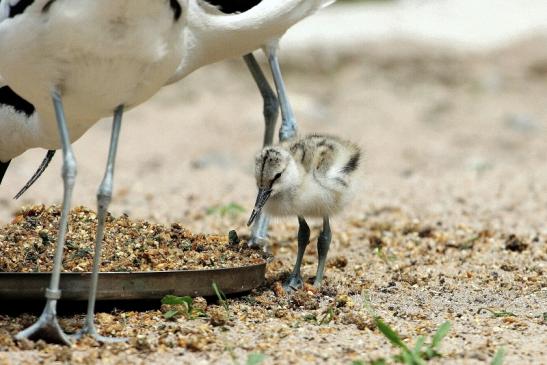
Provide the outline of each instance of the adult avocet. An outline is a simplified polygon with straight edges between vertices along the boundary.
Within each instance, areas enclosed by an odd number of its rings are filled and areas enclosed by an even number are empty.
[[[263,143],[264,147],[273,143],[274,133],[280,103],[282,122],[278,138],[283,141],[295,136],[297,128],[293,111],[288,99],[278,60],[278,41],[291,26],[321,8],[331,4],[337,0],[287,0],[283,2],[276,0],[189,0],[187,24],[183,31],[186,36],[182,37],[184,44],[183,58],[177,70],[168,83],[176,82],[202,66],[228,58],[242,56],[252,75],[263,97],[264,105],[265,130]],[[265,215],[259,215],[253,228],[250,242],[252,246],[265,246],[268,223]],[[259,48],[263,48],[267,55],[279,100],[279,102],[252,52]],[[54,150],[50,150],[37,172],[16,196],[16,199],[29,188],[44,170],[54,155]]]
[[[265,44],[281,104],[283,120],[280,136],[283,140],[295,134],[296,127],[292,111],[287,100],[277,58],[277,39],[292,25],[319,8],[333,2],[324,0],[264,0],[252,7],[249,2],[240,2],[249,10],[236,14],[225,14],[212,5],[226,7],[226,12],[235,11],[227,2],[196,0],[157,0],[153,1],[135,0],[96,1],[84,0],[0,0],[0,72],[14,91],[28,99],[37,110],[23,122],[13,118],[0,121],[4,138],[0,137],[0,167],[4,172],[9,161],[29,148],[42,147],[51,150],[63,148],[63,178],[65,186],[61,223],[50,288],[46,292],[47,304],[38,322],[17,337],[48,336],[59,342],[69,343],[70,339],[61,330],[56,319],[56,303],[60,296],[58,287],[67,218],[76,171],[71,144],[100,118],[114,112],[114,123],[106,173],[98,194],[98,224],[95,255],[88,311],[83,333],[88,333],[103,341],[109,340],[97,335],[93,321],[95,294],[106,210],[111,198],[114,164],[123,110],[143,102],[163,85],[177,81],[201,66],[228,57],[242,55]],[[264,96],[273,94],[251,53],[244,57]],[[271,144],[277,108],[266,108],[267,129],[264,140]],[[265,99],[265,106],[271,100],[271,96]],[[61,136],[61,144],[58,140],[57,131]]]
[[[18,334],[17,338],[45,337],[68,345],[72,340],[61,330],[56,317],[56,304],[60,297],[59,282],[68,215],[76,176],[76,162],[70,145],[101,118],[114,114],[113,129],[105,176],[98,191],[98,225],[88,313],[82,333],[88,333],[101,340],[110,340],[97,335],[93,320],[95,297],[105,216],[111,197],[115,158],[123,111],[148,99],[169,80],[176,70],[182,58],[183,44],[181,37],[186,18],[187,0],[3,0],[0,4],[0,73],[11,90],[30,102],[37,111],[23,121],[16,117],[1,120],[0,147],[0,159],[4,164],[29,148],[42,147],[51,150],[62,148],[64,193],[61,219],[50,285],[46,292],[46,305],[42,314],[35,324]]]

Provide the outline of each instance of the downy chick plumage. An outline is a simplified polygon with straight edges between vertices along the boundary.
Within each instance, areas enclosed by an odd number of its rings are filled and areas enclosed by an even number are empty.
[[[270,215],[297,215],[299,223],[297,259],[293,270],[283,287],[289,292],[304,286],[300,271],[305,250],[309,242],[310,230],[304,217],[323,217],[323,226],[317,240],[318,264],[314,285],[319,288],[323,279],[326,260],[332,236],[329,220],[330,216],[342,210],[352,196],[354,185],[354,174],[359,165],[361,153],[359,148],[353,143],[334,136],[320,135],[314,134],[301,139],[293,140],[265,148],[257,155],[255,175],[259,190],[253,211],[248,223],[250,225],[263,209]]]
[[[350,200],[354,191],[354,181],[353,176],[359,165],[361,154],[359,147],[353,143],[335,136],[315,134],[303,138],[291,140],[275,146],[266,147],[256,156],[255,167],[255,175],[258,187],[263,196],[268,195],[264,205],[264,210],[269,214],[277,216],[295,215],[309,217],[322,217],[338,213]]]

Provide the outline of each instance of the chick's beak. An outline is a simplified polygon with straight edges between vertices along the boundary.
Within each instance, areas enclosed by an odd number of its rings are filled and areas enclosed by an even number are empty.
[[[263,207],[272,193],[272,189],[268,189],[260,188],[258,192],[257,198],[251,215],[247,223],[248,226],[250,226],[261,211]]]

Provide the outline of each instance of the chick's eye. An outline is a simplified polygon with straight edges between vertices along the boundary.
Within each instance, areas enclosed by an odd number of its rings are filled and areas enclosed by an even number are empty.
[[[278,180],[281,176],[281,172],[279,173],[277,173],[274,177],[273,181],[274,181]]]

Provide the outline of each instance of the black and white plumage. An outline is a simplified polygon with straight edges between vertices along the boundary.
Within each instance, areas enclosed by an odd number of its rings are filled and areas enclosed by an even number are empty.
[[[0,161],[0,185],[2,181],[9,166],[11,161],[3,162]]]
[[[35,0],[4,0],[0,5],[0,21],[7,18],[12,18],[18,15],[23,13],[28,6],[32,5]]]
[[[265,48],[267,52],[275,51],[278,42],[290,27],[324,7],[331,4],[336,0],[234,0],[188,0],[187,24],[184,30],[185,49],[192,51],[185,53],[177,71],[169,82],[174,82],[184,77],[199,67],[233,57],[238,57],[261,48]]]
[[[35,107],[30,103],[26,100],[22,98],[18,95],[8,86],[2,86],[0,89],[0,107],[12,108],[14,113],[20,113],[27,117],[27,118],[31,116],[35,113]]]
[[[311,135],[304,138],[291,140],[275,146],[266,147],[255,158],[255,176],[259,191],[254,208],[248,223],[250,225],[263,208],[271,216],[297,216],[299,221],[298,246],[298,257],[293,271],[285,285],[286,290],[291,291],[301,287],[303,283],[300,274],[300,268],[305,249],[309,242],[309,229],[305,217],[323,217],[323,229],[318,239],[318,249],[319,259],[317,273],[314,285],[320,286],[323,278],[326,258],[331,238],[329,218],[343,209],[353,197],[355,180],[355,172],[358,168],[361,156],[360,148],[351,142],[334,136],[322,135]]]
[[[182,16],[185,22],[180,37],[180,60],[175,73],[167,80],[169,84],[181,79],[200,67],[226,58],[243,56],[264,98],[264,111],[267,124],[264,140],[265,144],[272,144],[278,102],[266,79],[251,52],[262,47],[268,52],[282,114],[281,139],[291,138],[296,132],[295,119],[286,94],[277,59],[277,41],[290,27],[319,9],[329,5],[336,0],[289,0],[281,2],[277,0],[183,0],[164,0],[169,2],[175,20]],[[47,98],[42,98],[49,113],[36,115],[35,120],[16,124],[29,126],[17,131],[22,143],[10,143],[0,138],[0,161],[5,162],[30,148],[43,147],[52,150],[58,148],[59,144],[55,133],[43,133],[39,127],[45,124],[52,126],[53,113]],[[56,5],[66,7],[67,0],[0,0],[0,36],[7,30],[1,31],[3,20],[14,18],[23,13],[37,13],[44,18],[49,18],[48,14]],[[100,21],[106,14],[108,10],[113,12],[120,0],[110,1],[105,6],[99,1],[92,7],[88,6],[89,0],[72,0],[69,9],[75,13],[91,12],[86,18],[100,20],[89,26],[94,31],[98,39],[108,39],[108,21]],[[81,121],[71,127],[71,140],[75,140],[97,120],[90,115],[108,115],[113,105],[108,105],[107,109],[99,112],[99,108],[89,111],[82,107],[79,111],[66,110],[68,119],[72,120],[73,114]],[[44,43],[44,39],[27,37],[23,34],[32,33],[32,29],[23,29],[15,22],[4,26],[10,29],[12,39],[22,47],[32,46],[36,42]],[[120,52],[126,48],[147,48],[149,36],[145,36],[139,41],[135,41],[138,37],[137,31],[132,42],[123,43],[120,38]],[[19,68],[26,67],[25,61],[37,59],[30,50],[13,57],[25,58]],[[17,88],[21,95],[34,102],[34,92]],[[0,130],[18,129],[9,125],[3,125],[0,114]],[[45,68],[38,76],[37,81],[48,76]],[[110,82],[93,77],[92,83]],[[125,103],[126,108],[139,102],[132,100]],[[39,135],[29,136],[29,130],[33,130]],[[65,109],[69,109],[68,102],[64,96]],[[98,54],[105,44],[97,45]],[[153,34],[155,25],[151,25],[149,33]],[[90,39],[89,44],[98,43],[96,39]],[[66,64],[67,60],[59,59],[59,63]],[[143,85],[148,84],[143,73]],[[106,96],[102,90],[96,96]],[[100,8],[104,8],[105,15],[100,13]],[[79,27],[85,26],[85,22],[80,22]],[[85,75],[84,69],[77,72]],[[38,111],[45,110],[38,105]],[[78,104],[88,104],[78,100]]]
[[[38,322],[17,336],[21,338],[38,336],[51,337],[56,341],[68,344],[70,340],[63,332],[56,320],[55,307],[60,295],[58,288],[61,262],[69,208],[76,175],[76,163],[71,145],[101,118],[114,114],[113,130],[106,172],[98,193],[98,224],[95,256],[88,312],[83,332],[102,340],[109,340],[97,335],[93,321],[95,294],[106,210],[111,199],[114,164],[123,111],[147,100],[161,87],[181,79],[199,67],[230,57],[243,55],[263,95],[272,95],[265,78],[253,57],[247,53],[264,46],[267,53],[280,101],[283,120],[280,136],[284,139],[294,135],[296,128],[293,114],[287,99],[276,54],[278,40],[288,28],[333,0],[264,0],[260,1],[152,0],[0,0],[0,80],[35,108],[33,114],[16,113],[14,118],[4,118],[0,113],[0,171],[5,172],[10,160],[30,148],[41,147],[49,150],[46,159],[31,182],[44,170],[55,149],[63,149],[63,168],[64,196],[60,227],[50,288],[46,292],[47,304]],[[271,144],[277,111],[267,105],[272,99],[265,100],[268,124],[265,141]]]
[[[176,70],[182,58],[182,31],[185,21],[176,20],[177,12],[172,8],[170,0],[118,0],[114,1],[106,0],[33,0],[21,13],[11,18],[14,7],[25,1],[4,0],[1,7],[5,17],[0,20],[0,73],[10,88],[34,105],[40,117],[26,123],[27,127],[17,132],[20,137],[19,144],[4,138],[0,139],[0,160],[5,161],[32,147],[42,147],[48,149],[57,149],[61,147],[55,123],[55,115],[50,98],[51,91],[55,88],[62,90],[65,113],[70,125],[70,135],[72,143],[101,118],[109,116],[118,105],[122,104],[130,108],[146,100],[164,85]],[[2,131],[8,128],[2,123]]]
[[[167,82],[172,83],[184,77],[200,67],[224,59],[243,55],[246,64],[259,88],[264,101],[264,114],[266,125],[264,136],[264,145],[273,144],[275,126],[280,105],[282,119],[279,136],[282,141],[293,137],[296,133],[296,122],[282,78],[277,55],[278,41],[290,27],[319,9],[329,5],[336,0],[188,0],[185,7],[180,7],[176,0],[169,0],[176,19],[180,14],[179,10],[186,9],[186,24],[183,28],[182,42],[183,46],[182,58],[174,75]],[[263,48],[267,54],[277,93],[277,98],[259,65],[251,52],[258,48]],[[258,218],[252,230],[250,245],[266,246],[267,220],[263,216]],[[30,181],[31,184],[38,178],[43,169],[39,169]],[[21,152],[20,146],[11,146],[12,154]],[[41,166],[47,165],[49,153]],[[6,161],[0,150],[0,161]],[[4,6],[13,0],[5,0]],[[27,184],[22,192],[31,185]],[[26,141],[25,145],[34,142]],[[50,1],[47,6],[53,6]],[[9,14],[8,9],[3,12]]]
[[[162,87],[176,71],[182,57],[187,0],[40,0],[28,1],[0,0],[0,72],[2,84],[21,97],[18,108],[8,105],[9,101],[0,105],[0,167],[4,172],[10,160],[30,148],[40,147],[52,150],[63,148],[63,173],[64,193],[61,219],[50,286],[46,291],[46,306],[38,321],[32,326],[18,334],[16,338],[46,338],[70,345],[71,339],[61,330],[56,317],[56,304],[60,297],[59,284],[63,249],[72,194],[76,176],[76,162],[70,145],[101,118],[114,114],[113,130],[106,172],[98,193],[98,225],[88,310],[84,327],[80,335],[87,333],[102,341],[113,341],[97,334],[93,320],[95,297],[106,213],[112,194],[114,165],[123,111],[145,101]],[[43,170],[48,164],[43,164],[39,170]]]
[[[228,14],[238,13],[242,13],[251,9],[260,3],[263,0],[204,0],[208,3],[215,6],[222,12]]]
[[[33,105],[18,95],[8,86],[6,85],[0,87],[0,117],[3,119],[8,119],[12,121],[12,123],[23,123],[35,113],[35,109]],[[10,162],[12,160],[6,160],[4,161],[0,161],[0,185]],[[0,149],[2,148],[0,144]]]
[[[264,112],[266,123],[264,138],[264,146],[273,143],[274,128],[277,117],[277,104],[279,103],[282,119],[279,135],[281,142],[294,137],[297,132],[296,119],[289,101],[280,69],[278,58],[279,41],[290,27],[324,7],[332,4],[335,0],[192,0],[189,5],[189,22],[185,39],[188,46],[193,47],[195,42],[195,52],[188,53],[171,81],[175,81],[192,71],[196,65],[215,62],[230,57],[235,57],[260,48],[266,53],[277,93],[277,101],[259,66],[251,53],[243,57],[259,88],[264,99]],[[250,245],[265,248],[267,244],[268,218],[264,215],[259,215],[256,220],[251,232]]]
[[[27,123],[28,120],[37,117],[35,108],[32,104],[18,95],[8,86],[6,85],[0,87],[0,118],[5,124],[12,123],[18,123],[22,124]],[[50,163],[55,153],[55,150],[49,150],[41,165],[32,177],[19,192],[15,197],[17,199],[37,180]],[[4,176],[10,164],[11,160],[0,161],[0,186]],[[12,137],[16,138],[16,135]],[[0,150],[2,147],[0,144]]]

